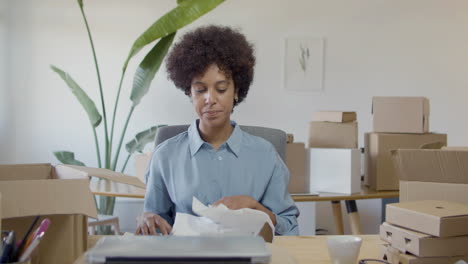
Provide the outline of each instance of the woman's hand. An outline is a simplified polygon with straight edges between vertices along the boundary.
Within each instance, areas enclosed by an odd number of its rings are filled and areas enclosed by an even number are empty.
[[[146,212],[142,215],[137,217],[137,227],[135,233],[135,235],[158,235],[157,231],[155,230],[159,229],[162,235],[167,235],[171,233],[172,228],[167,222],[165,219],[158,215],[150,212]]]
[[[238,196],[234,196],[224,197],[212,204],[214,206],[218,205],[222,203],[223,204],[228,208],[232,210],[235,210],[244,208],[248,208],[262,211],[266,213],[270,218],[272,221],[273,225],[276,225],[276,215],[272,213],[272,212],[250,196],[242,195],[236,195]]]

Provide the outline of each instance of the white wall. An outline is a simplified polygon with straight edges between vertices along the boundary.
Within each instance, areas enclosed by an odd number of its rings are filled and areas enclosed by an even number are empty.
[[[468,124],[447,117],[466,114],[468,107],[465,101],[468,96],[468,2],[461,0],[335,0],[256,0],[231,0],[186,28],[182,32],[203,24],[212,23],[239,27],[256,46],[257,63],[255,79],[247,100],[236,109],[233,118],[242,124],[277,127],[295,135],[296,141],[304,141],[312,111],[324,109],[344,109],[357,111],[361,135],[359,140],[362,147],[362,133],[371,130],[370,100],[374,95],[424,95],[431,99],[431,127],[433,131],[449,133],[449,145],[468,145],[466,134]],[[90,166],[96,166],[93,138],[85,113],[62,81],[48,68],[49,64],[57,65],[67,71],[83,87],[99,106],[97,84],[89,44],[76,1],[44,0],[9,0],[0,11],[11,16],[10,21],[0,20],[0,33],[7,32],[7,56],[2,53],[1,60],[7,60],[0,72],[0,101],[2,105],[0,142],[6,142],[7,155],[0,155],[0,163],[56,162],[51,151],[64,149],[74,151],[78,158]],[[102,72],[108,117],[111,112],[122,63],[126,56],[134,39],[156,19],[175,5],[175,0],[150,1],[101,0],[84,2],[93,34]],[[322,36],[326,38],[325,77],[325,91],[321,93],[305,93],[286,91],[282,86],[282,55],[284,48],[284,37],[294,35]],[[138,107],[130,124],[125,143],[137,132],[157,123],[177,124],[190,122],[195,116],[188,99],[167,81],[164,70],[158,74],[149,93]],[[120,132],[128,109],[131,77],[143,52],[130,65],[125,83],[116,128]],[[381,208],[377,200],[359,203],[363,212],[369,208],[371,216],[364,225],[365,232],[376,232],[380,214],[375,213]],[[318,210],[317,224],[329,224],[328,210]]]

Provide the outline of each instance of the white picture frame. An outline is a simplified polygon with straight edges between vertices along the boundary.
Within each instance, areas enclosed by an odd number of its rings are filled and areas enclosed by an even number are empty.
[[[323,92],[324,88],[323,84],[324,80],[324,60],[325,40],[323,37],[305,36],[290,36],[285,38],[284,47],[284,61],[283,72],[284,88],[291,91],[310,92]]]

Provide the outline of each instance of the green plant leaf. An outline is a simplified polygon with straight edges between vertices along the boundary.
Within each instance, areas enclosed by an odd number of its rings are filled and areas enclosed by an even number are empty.
[[[147,143],[155,142],[154,141],[158,128],[163,127],[168,125],[158,125],[150,128],[146,130],[140,132],[136,134],[135,138],[126,144],[126,149],[128,153],[132,154],[138,151],[138,152],[142,152]]]
[[[189,0],[177,0],[177,4],[179,5],[185,3],[183,2],[191,1]]]
[[[129,60],[145,46],[160,38],[168,35],[189,24],[198,18],[212,10],[225,0],[186,0],[179,2],[179,5],[164,15],[154,23],[141,35],[137,39],[134,43],[126,60],[123,67],[125,73]]]
[[[102,117],[98,111],[95,104],[89,97],[83,89],[71,78],[69,74],[56,67],[51,64],[51,69],[57,73],[65,82],[88,114],[88,117],[93,127],[97,127],[100,123],[102,119]]]
[[[73,165],[84,166],[86,165],[82,162],[75,159],[75,156],[73,152],[65,151],[56,151],[52,153],[54,154],[54,155],[61,163],[66,164]]]
[[[137,69],[134,77],[132,90],[130,98],[134,106],[138,105],[140,103],[141,99],[148,91],[151,83],[155,75],[159,69],[163,60],[169,49],[174,39],[176,32],[175,32],[161,39],[151,50],[145,57]]]

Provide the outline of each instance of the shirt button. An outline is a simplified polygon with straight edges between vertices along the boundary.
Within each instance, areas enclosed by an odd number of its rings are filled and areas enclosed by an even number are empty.
[[[224,159],[220,156],[218,156],[218,160],[220,161]]]

